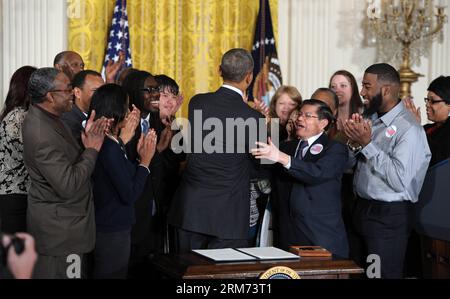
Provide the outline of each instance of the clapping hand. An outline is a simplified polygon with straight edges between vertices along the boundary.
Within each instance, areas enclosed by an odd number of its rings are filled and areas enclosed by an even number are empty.
[[[95,115],[95,109],[91,113],[90,117],[87,122],[86,127],[84,131],[82,131],[81,136],[82,142],[85,148],[92,148],[96,150],[96,151],[100,151],[101,147],[103,143],[106,132],[108,131],[111,125],[112,120],[102,117],[94,121]]]
[[[117,74],[120,69],[124,64],[125,60],[125,54],[122,50],[119,53],[119,58],[117,62],[113,62],[113,60],[109,60],[105,68],[105,72],[106,80],[107,83],[115,83],[115,78]]]
[[[157,149],[158,153],[160,153],[167,149],[173,136],[173,133],[171,129],[171,121],[167,120],[165,122],[166,126],[162,131],[160,137],[160,139],[157,145]]]
[[[133,103],[132,108],[132,110],[127,116],[125,119],[125,126],[121,129],[120,136],[124,144],[127,144],[133,137],[135,133],[135,131],[140,122],[140,111]]]
[[[418,123],[421,123],[421,118],[420,107],[416,108],[415,103],[414,105],[413,98],[411,97],[407,96],[402,100],[405,106],[414,116]]]
[[[371,134],[372,132],[371,123],[369,120],[365,120],[360,114],[354,113],[350,119],[347,119],[343,125],[344,129],[344,132],[351,141],[360,145],[364,147],[371,142]]]
[[[140,163],[148,167],[155,153],[157,138],[156,131],[155,133],[154,129],[150,129],[150,131],[146,134],[148,135],[141,134],[141,136],[137,145],[137,151],[140,158]]]

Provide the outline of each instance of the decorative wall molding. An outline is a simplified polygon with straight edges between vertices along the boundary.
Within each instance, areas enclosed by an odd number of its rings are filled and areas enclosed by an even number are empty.
[[[3,103],[5,97],[8,89],[10,79],[15,70],[24,65],[30,65],[38,67],[53,66],[53,59],[56,54],[66,48],[67,43],[66,39],[67,33],[66,1],[58,0],[1,0],[1,9],[0,14],[2,33],[0,42],[1,46],[0,54],[2,58],[0,61],[1,71],[0,80],[0,103]]]

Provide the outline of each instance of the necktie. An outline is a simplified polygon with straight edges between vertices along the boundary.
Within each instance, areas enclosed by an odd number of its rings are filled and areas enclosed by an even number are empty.
[[[303,159],[303,149],[308,146],[308,141],[306,140],[301,140],[295,155],[295,157],[300,157],[300,159]]]
[[[144,135],[148,135],[147,134],[149,130],[149,124],[148,120],[144,119],[142,122],[142,132]]]

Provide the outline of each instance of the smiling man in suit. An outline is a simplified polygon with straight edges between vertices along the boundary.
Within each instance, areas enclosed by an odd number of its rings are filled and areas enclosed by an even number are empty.
[[[68,269],[75,254],[78,258],[78,267],[74,264],[74,278],[84,278],[86,274],[86,254],[94,249],[95,235],[95,225],[91,183],[91,174],[93,173],[98,153],[103,143],[104,137],[109,124],[107,119],[103,118],[93,121],[95,113],[91,114],[81,138],[84,148],[80,147],[71,133],[60,120],[62,114],[71,110],[73,103],[73,90],[66,74],[54,68],[41,68],[34,72],[29,81],[29,91],[32,103],[23,124],[24,161],[31,180],[31,185],[28,195],[27,224],[28,232],[36,239],[36,250],[39,255],[34,274],[34,278],[69,278]]]
[[[345,146],[328,138],[325,132],[335,121],[331,110],[325,103],[318,100],[305,100],[302,105],[295,124],[297,140],[288,141],[280,146],[281,152],[269,139],[269,144],[257,142],[260,148],[253,150],[253,154],[259,159],[264,158],[281,164],[276,166],[277,175],[273,194],[276,204],[275,213],[279,243],[280,247],[287,250],[290,245],[315,245],[323,247],[340,257],[348,257],[348,242],[341,214],[341,180],[348,158],[348,153]]]
[[[228,121],[237,123],[240,119],[244,122],[257,124],[262,115],[249,107],[244,101],[244,95],[253,78],[253,58],[245,49],[231,49],[223,55],[219,71],[224,81],[223,85],[215,92],[195,95],[189,103],[189,122],[193,133],[187,141],[193,151],[187,155],[187,166],[178,189],[175,193],[169,214],[169,223],[177,228],[178,252],[187,252],[192,249],[196,249],[236,247],[248,247],[248,241],[250,209],[250,171],[252,167],[252,158],[248,150],[256,140],[250,141],[250,135],[258,130],[251,130],[250,126],[246,128],[238,128],[237,132],[247,131],[247,136],[241,139],[233,137],[227,138],[236,131],[236,127],[225,128]],[[209,141],[212,148],[204,145]],[[209,138],[216,133],[215,138]]]
[[[80,146],[83,147],[81,139],[81,134],[83,130],[83,122],[86,120],[93,93],[101,86],[105,84],[104,80],[102,78],[100,73],[92,70],[83,70],[76,74],[72,82],[72,86],[74,94],[74,104],[72,108],[69,112],[63,113],[61,119],[71,131]]]

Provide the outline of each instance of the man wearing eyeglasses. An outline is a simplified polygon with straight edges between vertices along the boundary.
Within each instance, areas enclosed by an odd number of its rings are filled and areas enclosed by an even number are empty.
[[[108,119],[102,118],[94,122],[95,112],[89,119],[81,138],[85,149],[80,148],[73,136],[60,119],[62,114],[71,110],[73,103],[73,92],[68,76],[54,68],[41,68],[34,72],[29,81],[29,92],[32,104],[23,124],[24,161],[31,180],[31,185],[28,195],[27,224],[28,232],[36,239],[36,249],[39,255],[34,274],[34,278],[78,278],[85,277],[85,254],[93,250],[95,238],[95,227],[91,185],[91,175],[109,123]],[[71,273],[68,268],[75,258],[76,263]]]
[[[314,100],[304,100],[295,123],[297,139],[280,144],[280,151],[270,140],[268,144],[257,142],[260,147],[253,150],[253,155],[259,159],[265,158],[278,163],[275,168],[275,183],[273,187],[272,194],[274,201],[274,215],[275,227],[274,242],[282,249],[289,250],[289,246],[322,246],[335,255],[343,258],[348,257],[348,242],[341,211],[341,180],[348,158],[347,150],[344,145],[329,138],[325,132],[335,121],[332,112],[325,102]]]
[[[71,110],[65,113],[61,116],[61,120],[66,124],[81,147],[83,147],[81,136],[83,129],[83,123],[85,123],[88,113],[91,100],[93,94],[100,86],[104,85],[104,81],[99,72],[91,70],[83,70],[76,74],[72,82],[72,86],[74,94],[74,104]]]
[[[352,157],[356,165],[354,177],[354,188],[357,198],[354,217],[356,229],[363,239],[367,248],[367,254],[377,254],[381,262],[381,278],[402,278],[406,247],[413,223],[413,203],[417,202],[431,156],[425,133],[423,129],[399,98],[400,80],[398,72],[391,66],[381,62],[367,68],[363,78],[361,94],[365,101],[365,114],[368,119],[363,119],[362,115],[354,114],[344,125],[344,132],[350,139],[349,146],[354,153]]]

